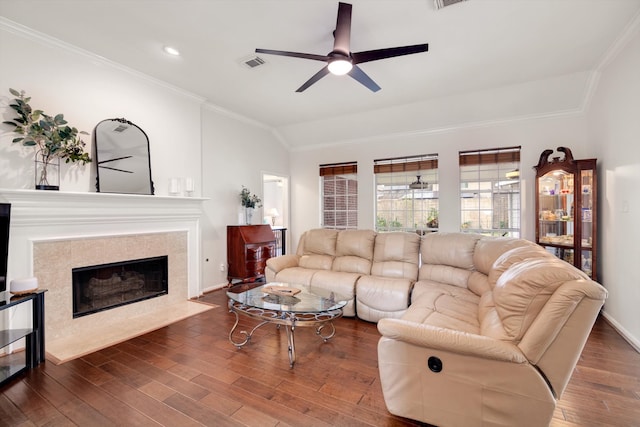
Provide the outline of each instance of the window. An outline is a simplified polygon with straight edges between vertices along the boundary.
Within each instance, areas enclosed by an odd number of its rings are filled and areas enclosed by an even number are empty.
[[[356,229],[358,212],[357,207],[357,197],[358,193],[357,178],[357,162],[320,165],[321,192],[322,202],[322,227],[332,229]]]
[[[459,152],[460,183],[461,231],[480,233],[486,235],[520,237],[520,212],[521,208],[520,191],[520,147],[505,148],[475,151]]]
[[[421,233],[438,230],[439,201],[438,196],[438,159],[436,154],[416,156],[374,160],[374,168],[376,188],[376,231],[415,231]]]

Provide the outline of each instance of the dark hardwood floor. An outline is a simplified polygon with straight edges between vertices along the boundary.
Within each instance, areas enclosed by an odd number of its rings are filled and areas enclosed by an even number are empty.
[[[203,299],[220,305],[220,307],[76,360],[60,365],[47,362],[0,389],[0,426],[111,426],[116,425],[215,426],[416,426],[420,423],[390,415],[385,408],[378,377],[376,347],[379,336],[375,324],[349,318],[337,320],[337,336],[324,344],[309,327],[296,330],[297,365],[289,370],[285,333],[269,326],[258,330],[250,344],[239,351],[228,342],[228,334],[235,317],[226,310],[226,294],[221,290],[206,295]],[[640,426],[640,355],[603,320],[598,319],[569,385],[554,414],[552,426]],[[256,322],[242,317],[241,324],[250,329]]]

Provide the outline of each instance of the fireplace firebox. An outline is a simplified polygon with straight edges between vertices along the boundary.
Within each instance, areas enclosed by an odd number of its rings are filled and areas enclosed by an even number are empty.
[[[168,256],[148,258],[77,268],[72,268],[73,294],[73,318],[79,317],[131,303],[164,295],[168,293]]]

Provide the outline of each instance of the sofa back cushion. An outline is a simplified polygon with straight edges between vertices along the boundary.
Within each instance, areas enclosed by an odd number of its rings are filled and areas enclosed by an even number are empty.
[[[529,259],[548,257],[553,257],[553,255],[540,246],[532,243],[531,245],[520,246],[506,251],[495,260],[493,267],[490,271],[488,276],[489,286],[493,289],[501,275],[514,264]]]
[[[375,239],[373,263],[371,270],[371,275],[393,278],[403,278],[417,281],[419,264],[420,237],[416,233],[402,232],[389,232],[387,233],[378,233]]]
[[[421,240],[421,253],[422,264],[441,265],[445,265],[467,270],[474,270],[473,256],[477,241],[481,239],[482,235],[467,233],[456,233],[438,232],[423,236]]]
[[[514,263],[499,277],[493,290],[493,298],[496,311],[508,336],[515,341],[520,341],[527,330],[551,296],[562,284],[568,281],[582,279],[590,279],[584,273],[558,258],[545,256],[526,260]]]
[[[314,254],[335,256],[336,252],[336,247],[337,237],[339,232],[337,230],[325,229],[313,229],[305,232],[303,236],[303,254]]]
[[[537,246],[535,243],[522,239],[507,237],[500,237],[496,238],[483,238],[477,242],[473,256],[473,263],[476,270],[486,275],[489,275],[495,261],[504,253],[514,248],[524,246]]]
[[[339,272],[344,272],[364,274],[368,275],[371,271],[376,233],[372,230],[345,230],[339,232],[337,236],[336,249],[336,256],[333,262],[332,270]]]
[[[327,270],[331,269],[336,252],[336,246],[338,231],[327,229],[313,229],[307,231],[302,235],[298,249],[298,255],[300,255],[299,266],[305,268]]]

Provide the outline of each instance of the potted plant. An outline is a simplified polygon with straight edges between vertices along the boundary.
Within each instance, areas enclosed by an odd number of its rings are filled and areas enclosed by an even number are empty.
[[[243,185],[240,195],[241,203],[245,210],[245,222],[247,225],[251,224],[252,219],[253,209],[257,207],[262,207],[262,201],[256,194],[252,194],[248,188]]]
[[[429,228],[437,229],[439,225],[438,214],[438,210],[434,208],[431,208],[428,216],[426,225]]]
[[[26,96],[25,92],[10,89],[10,93],[16,97],[9,106],[19,115],[11,120],[2,123],[13,126],[13,131],[21,136],[14,138],[12,142],[34,147],[36,151],[35,160],[35,189],[59,190],[59,169],[60,159],[64,159],[66,163],[74,163],[79,162],[83,165],[91,161],[89,154],[84,151],[86,145],[79,135],[87,135],[89,134],[68,125],[62,114],[48,115],[41,110],[33,109],[30,104],[31,98]]]

